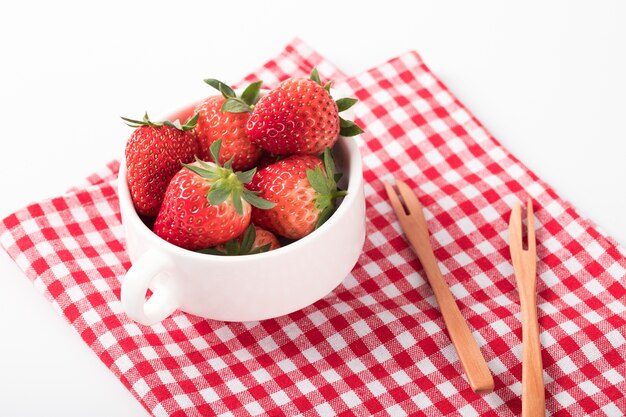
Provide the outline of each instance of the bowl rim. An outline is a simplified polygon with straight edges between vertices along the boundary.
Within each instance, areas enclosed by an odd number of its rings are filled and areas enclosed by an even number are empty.
[[[315,239],[319,239],[324,235],[332,232],[333,227],[344,217],[348,215],[358,196],[363,183],[362,163],[359,148],[355,137],[346,137],[340,136],[333,148],[339,146],[345,146],[346,154],[350,168],[348,181],[347,194],[342,200],[337,209],[325,223],[308,235],[289,244],[274,250],[261,253],[233,256],[225,256],[206,254],[193,251],[177,246],[163,239],[154,233],[141,219],[135,209],[127,182],[126,159],[122,157],[118,177],[118,197],[123,220],[122,224],[126,227],[133,227],[142,239],[146,241],[149,247],[155,247],[164,253],[172,253],[177,257],[184,257],[199,261],[233,263],[262,261],[277,256],[287,256],[289,252],[297,251]]]

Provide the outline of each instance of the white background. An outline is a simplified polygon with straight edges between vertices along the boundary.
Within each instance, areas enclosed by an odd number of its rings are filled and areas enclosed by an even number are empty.
[[[58,194],[121,153],[130,131],[117,116],[140,116],[145,109],[158,116],[207,95],[211,90],[200,81],[210,76],[232,83],[276,54],[296,35],[349,73],[365,70],[411,48],[419,51],[427,63],[483,123],[509,149],[549,184],[621,243],[626,243],[626,102],[626,3],[618,1],[558,1],[514,2],[500,1],[357,2],[320,0],[309,2],[280,1],[182,2],[174,9],[173,2],[5,2],[0,10],[0,218],[34,200]],[[0,414],[10,416],[141,416],[147,413],[116,379],[2,252],[0,256]]]

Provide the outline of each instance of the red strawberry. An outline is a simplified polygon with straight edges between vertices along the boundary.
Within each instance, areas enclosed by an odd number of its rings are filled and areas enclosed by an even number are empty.
[[[121,118],[130,126],[136,128],[127,142],[125,151],[128,183],[134,205],[139,215],[153,217],[157,215],[167,187],[172,178],[180,168],[180,162],[188,163],[193,161],[198,149],[195,138],[191,130],[195,125],[198,116],[191,117],[182,127],[177,119],[174,123],[166,122],[152,123],[146,113],[141,121],[125,118]]]
[[[264,252],[263,248],[267,247],[267,251],[275,250],[281,247],[280,243],[277,237],[271,232],[258,226],[254,225],[255,231],[255,238],[252,246],[252,250],[259,249]]]
[[[263,151],[256,145],[251,143],[246,132],[246,125],[250,116],[250,112],[259,95],[261,82],[251,84],[243,93],[241,98],[237,98],[232,88],[214,79],[208,79],[204,81],[221,91],[223,96],[213,96],[208,98],[197,107],[199,118],[195,131],[200,149],[200,158],[204,160],[210,160],[209,147],[218,139],[222,140],[220,155],[222,162],[234,157],[232,165],[234,170],[244,170],[253,167]]]
[[[245,188],[243,184],[249,183],[256,171],[255,169],[244,172],[233,172],[229,162],[221,166],[219,162],[219,152],[221,143],[218,139],[211,147],[211,154],[216,163],[209,163],[198,160],[193,164],[185,165],[173,178],[167,189],[153,229],[157,235],[175,245],[191,250],[195,250],[217,245],[241,235],[250,223],[251,205],[261,208],[270,208],[274,205],[260,198],[253,192]]]
[[[252,212],[252,219],[254,223],[271,231],[288,238],[297,239],[306,236],[326,221],[335,210],[336,198],[344,196],[347,192],[337,190],[334,166],[330,150],[325,150],[323,163],[318,157],[310,155],[294,155],[268,166],[257,173],[248,187],[259,192],[259,196],[276,204],[270,210],[258,210],[254,208]]]
[[[279,155],[296,154],[319,154],[334,145],[339,136],[353,136],[363,132],[355,123],[339,118],[339,113],[351,107],[357,100],[350,98],[344,98],[335,102],[330,94],[331,81],[323,87],[315,68],[310,79],[294,78],[284,81],[258,101],[247,124],[247,131],[251,141],[271,153]]]
[[[274,234],[251,223],[246,230],[243,235],[238,238],[230,240],[224,244],[219,245],[213,248],[202,249],[200,252],[218,255],[225,255],[229,256],[238,255],[245,255],[265,252],[279,248],[280,244],[278,240]]]

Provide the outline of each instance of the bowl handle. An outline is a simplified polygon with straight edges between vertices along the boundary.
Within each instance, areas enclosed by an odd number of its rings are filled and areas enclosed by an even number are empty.
[[[121,301],[124,309],[130,318],[144,325],[150,325],[160,322],[174,312],[178,307],[178,302],[172,290],[168,287],[155,289],[149,300],[145,299],[146,293],[155,277],[163,273],[173,278],[171,272],[173,268],[170,259],[152,248],[135,261],[124,277],[121,290]]]

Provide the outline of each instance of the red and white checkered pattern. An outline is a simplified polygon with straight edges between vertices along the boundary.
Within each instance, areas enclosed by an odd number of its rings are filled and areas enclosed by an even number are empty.
[[[600,233],[488,134],[478,122],[424,64],[416,53],[408,53],[354,77],[347,77],[297,39],[276,58],[246,79],[262,78],[269,86],[289,76],[304,75],[315,65],[324,77],[333,76],[340,88],[353,92],[360,100],[354,111],[366,132],[359,139],[365,167],[368,236],[359,263],[339,287],[319,302],[293,314],[262,322],[228,323],[206,320],[178,312],[160,324],[148,327],[135,324],[123,313],[119,299],[121,278],[130,265],[125,249],[115,184],[118,163],[113,163],[64,196],[31,205],[1,221],[0,243],[100,358],[153,416],[329,415],[409,415],[514,416],[521,412],[521,331],[518,301],[507,245],[507,223],[513,201],[535,199],[538,252],[538,300],[548,415],[562,416],[622,416],[626,414],[626,257],[618,244]],[[416,191],[425,208],[436,256],[462,311],[469,323],[495,377],[495,392],[476,396],[469,388],[420,265],[406,243],[386,198],[381,179],[404,178]]]

